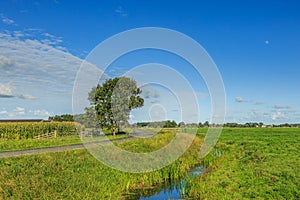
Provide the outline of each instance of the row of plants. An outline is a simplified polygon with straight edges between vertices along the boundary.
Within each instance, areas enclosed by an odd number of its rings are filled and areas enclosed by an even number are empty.
[[[35,122],[31,123],[27,122],[9,122],[7,123],[0,123],[0,138],[9,139],[26,139],[33,138],[38,135],[49,133],[56,131],[58,137],[59,136],[63,136],[77,134],[81,127],[79,124],[72,122]]]

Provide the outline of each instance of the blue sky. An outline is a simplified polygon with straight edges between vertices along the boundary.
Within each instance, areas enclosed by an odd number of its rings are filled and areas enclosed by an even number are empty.
[[[76,73],[81,63],[98,44],[108,38],[120,32],[135,28],[146,27],[160,27],[172,29],[184,33],[195,40],[204,47],[216,64],[222,76],[226,92],[227,101],[226,105],[226,122],[240,122],[261,121],[265,123],[274,124],[287,122],[296,123],[300,121],[300,101],[299,84],[300,62],[299,58],[300,46],[300,3],[296,1],[124,1],[62,1],[58,0],[48,1],[0,1],[0,118],[46,118],[50,115],[68,113],[72,113],[72,91]],[[111,65],[110,75],[116,75],[124,73],[129,69],[141,64],[151,62],[163,63],[181,72],[192,84],[197,94],[200,111],[200,117],[190,121],[204,121],[210,119],[210,100],[208,91],[201,77],[194,77],[192,69],[189,64],[164,52],[144,51],[119,59]],[[141,117],[147,110],[154,115],[156,111],[161,114],[160,105],[156,105],[150,112],[151,101],[148,108],[135,114],[141,120],[147,120]],[[152,88],[150,93],[155,91],[160,93],[160,102],[164,102],[172,97],[159,88]],[[166,113],[168,119],[181,120],[171,112],[175,108],[167,108]]]

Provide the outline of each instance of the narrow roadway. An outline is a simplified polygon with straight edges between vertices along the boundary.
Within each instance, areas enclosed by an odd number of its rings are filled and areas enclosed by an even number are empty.
[[[109,140],[105,140],[96,142],[92,142],[83,144],[82,143],[78,144],[74,144],[59,146],[54,146],[41,148],[37,148],[21,150],[15,150],[0,152],[0,158],[5,158],[21,156],[25,156],[38,154],[42,153],[59,152],[71,150],[83,149],[86,147],[84,146],[102,144],[106,144],[110,142],[120,142],[134,139],[134,137],[132,136],[127,136],[129,137]]]

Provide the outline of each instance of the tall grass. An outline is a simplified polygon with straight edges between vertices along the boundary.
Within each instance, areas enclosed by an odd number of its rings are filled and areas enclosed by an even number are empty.
[[[50,153],[32,156],[2,159],[0,161],[0,199],[123,199],[125,194],[139,188],[149,187],[170,179],[174,179],[184,175],[190,168],[200,162],[198,155],[198,151],[202,141],[197,137],[192,146],[177,160],[172,164],[164,168],[154,172],[137,174],[135,173],[126,173],[118,171],[106,166],[94,158],[85,150],[68,151],[57,153]],[[147,152],[151,149],[155,149],[166,145],[170,139],[174,137],[173,133],[157,134],[155,137],[147,139],[141,139],[134,141],[127,141],[120,144],[120,147],[137,152]],[[135,141],[135,145],[131,144]]]

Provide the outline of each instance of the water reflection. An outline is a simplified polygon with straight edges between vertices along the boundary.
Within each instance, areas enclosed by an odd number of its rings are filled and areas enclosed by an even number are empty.
[[[150,188],[146,188],[138,190],[133,191],[129,194],[125,196],[126,200],[173,200],[185,199],[185,196],[181,194],[183,194],[185,190],[186,186],[186,178],[189,176],[197,176],[201,175],[206,168],[204,167],[206,166],[197,166],[189,171],[189,173],[184,177],[180,179],[174,180],[169,180]]]

